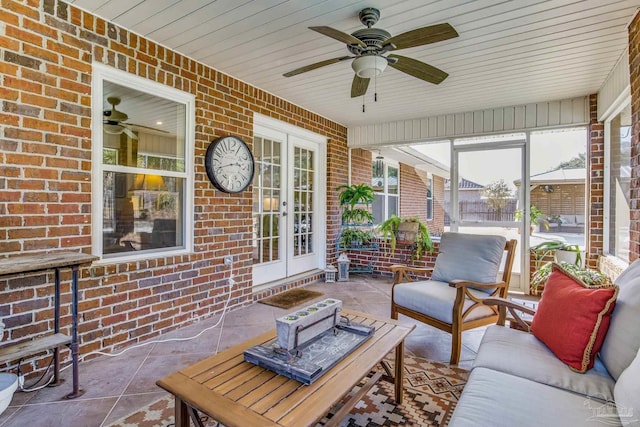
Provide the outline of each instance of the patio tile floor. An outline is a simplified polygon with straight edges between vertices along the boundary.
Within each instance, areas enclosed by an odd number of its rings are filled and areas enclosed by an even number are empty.
[[[31,393],[16,392],[8,409],[0,416],[0,427],[97,427],[104,426],[167,394],[154,384],[157,379],[215,353],[221,330],[219,325],[194,340],[149,344],[116,357],[102,356],[80,364],[80,383],[85,392],[82,396],[74,400],[66,400],[62,397],[70,391],[71,381],[70,368],[62,372],[62,378],[68,380],[59,387],[47,388]],[[330,297],[341,299],[345,308],[366,312],[377,315],[388,316],[391,285],[391,278],[362,274],[352,275],[349,282],[309,284],[306,288],[324,293],[318,300]],[[257,303],[249,306],[229,312],[224,320],[219,352],[274,327],[276,318],[290,311]],[[448,363],[450,355],[451,341],[450,335],[426,325],[419,324],[406,341],[405,348],[407,353],[437,361]],[[476,353],[484,327],[463,333],[463,346],[460,367],[470,368]],[[215,324],[220,316],[216,315],[195,324],[190,325],[157,338],[161,340],[190,337]],[[400,317],[400,321],[413,322],[410,318]]]

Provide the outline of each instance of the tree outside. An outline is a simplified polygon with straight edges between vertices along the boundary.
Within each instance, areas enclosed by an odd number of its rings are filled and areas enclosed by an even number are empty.
[[[562,162],[555,167],[549,170],[567,169],[571,169],[586,168],[586,153],[579,153],[578,156],[566,161]]]
[[[502,220],[502,210],[508,205],[509,201],[513,199],[513,192],[507,183],[502,179],[494,181],[485,186],[481,193],[486,200],[486,203],[495,211],[498,221]]]

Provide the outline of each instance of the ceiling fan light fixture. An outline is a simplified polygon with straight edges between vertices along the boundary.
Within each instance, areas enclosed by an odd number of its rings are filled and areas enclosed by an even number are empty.
[[[105,133],[110,134],[117,135],[123,133],[124,129],[125,129],[124,126],[116,124],[106,123],[104,124],[103,125],[103,129]]]
[[[363,55],[353,60],[352,67],[358,77],[363,78],[372,78],[381,74],[387,66],[388,62],[386,58],[376,55]]]

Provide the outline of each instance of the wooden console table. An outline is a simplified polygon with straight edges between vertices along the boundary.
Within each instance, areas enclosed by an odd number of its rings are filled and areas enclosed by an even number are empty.
[[[18,359],[49,349],[53,349],[54,371],[54,378],[51,385],[59,385],[59,373],[60,369],[59,352],[59,346],[66,345],[70,348],[72,357],[73,383],[73,391],[65,397],[72,399],[80,396],[83,392],[79,389],[78,368],[78,354],[79,354],[77,329],[78,325],[78,271],[80,266],[90,264],[99,257],[80,253],[59,252],[55,253],[0,258],[0,277],[54,270],[55,275],[54,304],[54,330],[52,335],[48,335],[28,341],[6,346],[0,348],[0,362],[6,362]],[[72,272],[72,333],[70,337],[60,332],[60,271],[64,268],[71,268]]]
[[[296,427],[314,425],[339,401],[361,381],[395,347],[395,399],[398,404],[402,404],[404,357],[404,339],[416,326],[412,324],[404,324],[397,321],[343,309],[342,314],[348,316],[352,321],[376,326],[374,335],[313,383],[307,385],[244,361],[243,352],[247,348],[268,342],[276,337],[275,329],[201,361],[157,381],[157,385],[175,395],[175,427],[190,427],[189,418],[198,426],[202,426],[197,410],[230,427],[235,426],[248,427],[287,426]],[[332,418],[327,426],[337,425],[349,412],[381,375],[377,373]]]

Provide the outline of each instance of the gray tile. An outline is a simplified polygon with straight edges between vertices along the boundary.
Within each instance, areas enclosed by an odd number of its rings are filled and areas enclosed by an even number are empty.
[[[126,353],[120,356],[112,357],[104,357],[79,365],[79,376],[80,388],[85,391],[83,395],[74,400],[78,401],[102,397],[108,397],[119,396],[124,390],[131,378],[142,365],[146,356],[129,357]],[[65,382],[58,387],[47,387],[41,390],[30,400],[28,404],[61,401],[65,400],[65,396],[72,391],[72,374],[71,369],[66,369],[61,375]]]
[[[273,321],[265,322],[261,325],[244,326],[244,325],[237,326],[233,325],[225,325],[224,330],[223,328],[221,343],[219,351],[222,351],[227,348],[234,346],[262,333],[275,328],[275,320]]]
[[[220,334],[220,329],[218,327],[207,331],[198,336],[200,332],[196,330],[192,330],[190,336],[165,338],[168,342],[157,343],[150,354],[151,356],[199,353],[204,353],[214,351]]]
[[[68,427],[72,426],[93,427],[99,427],[102,421],[111,409],[118,398],[113,397],[111,398],[95,399],[87,401],[82,401],[76,400],[33,405],[27,405],[22,407],[11,417],[6,422],[2,427],[23,427],[27,426],[48,427]]]
[[[10,406],[1,414],[0,415],[0,426],[2,426],[19,410],[19,406]]]
[[[11,407],[14,406],[21,406],[27,403],[34,397],[36,393],[34,392],[29,393],[18,391],[16,391],[13,396],[12,400],[9,406]]]
[[[256,303],[251,306],[229,312],[224,319],[224,325],[243,325],[250,326],[263,324],[263,323],[272,321],[275,326],[275,318],[287,313],[275,307],[260,303]]]
[[[156,385],[156,381],[166,376],[213,354],[213,350],[209,352],[185,354],[171,355],[149,356],[146,360],[144,364],[131,380],[124,393],[129,394],[157,392],[161,389]]]

